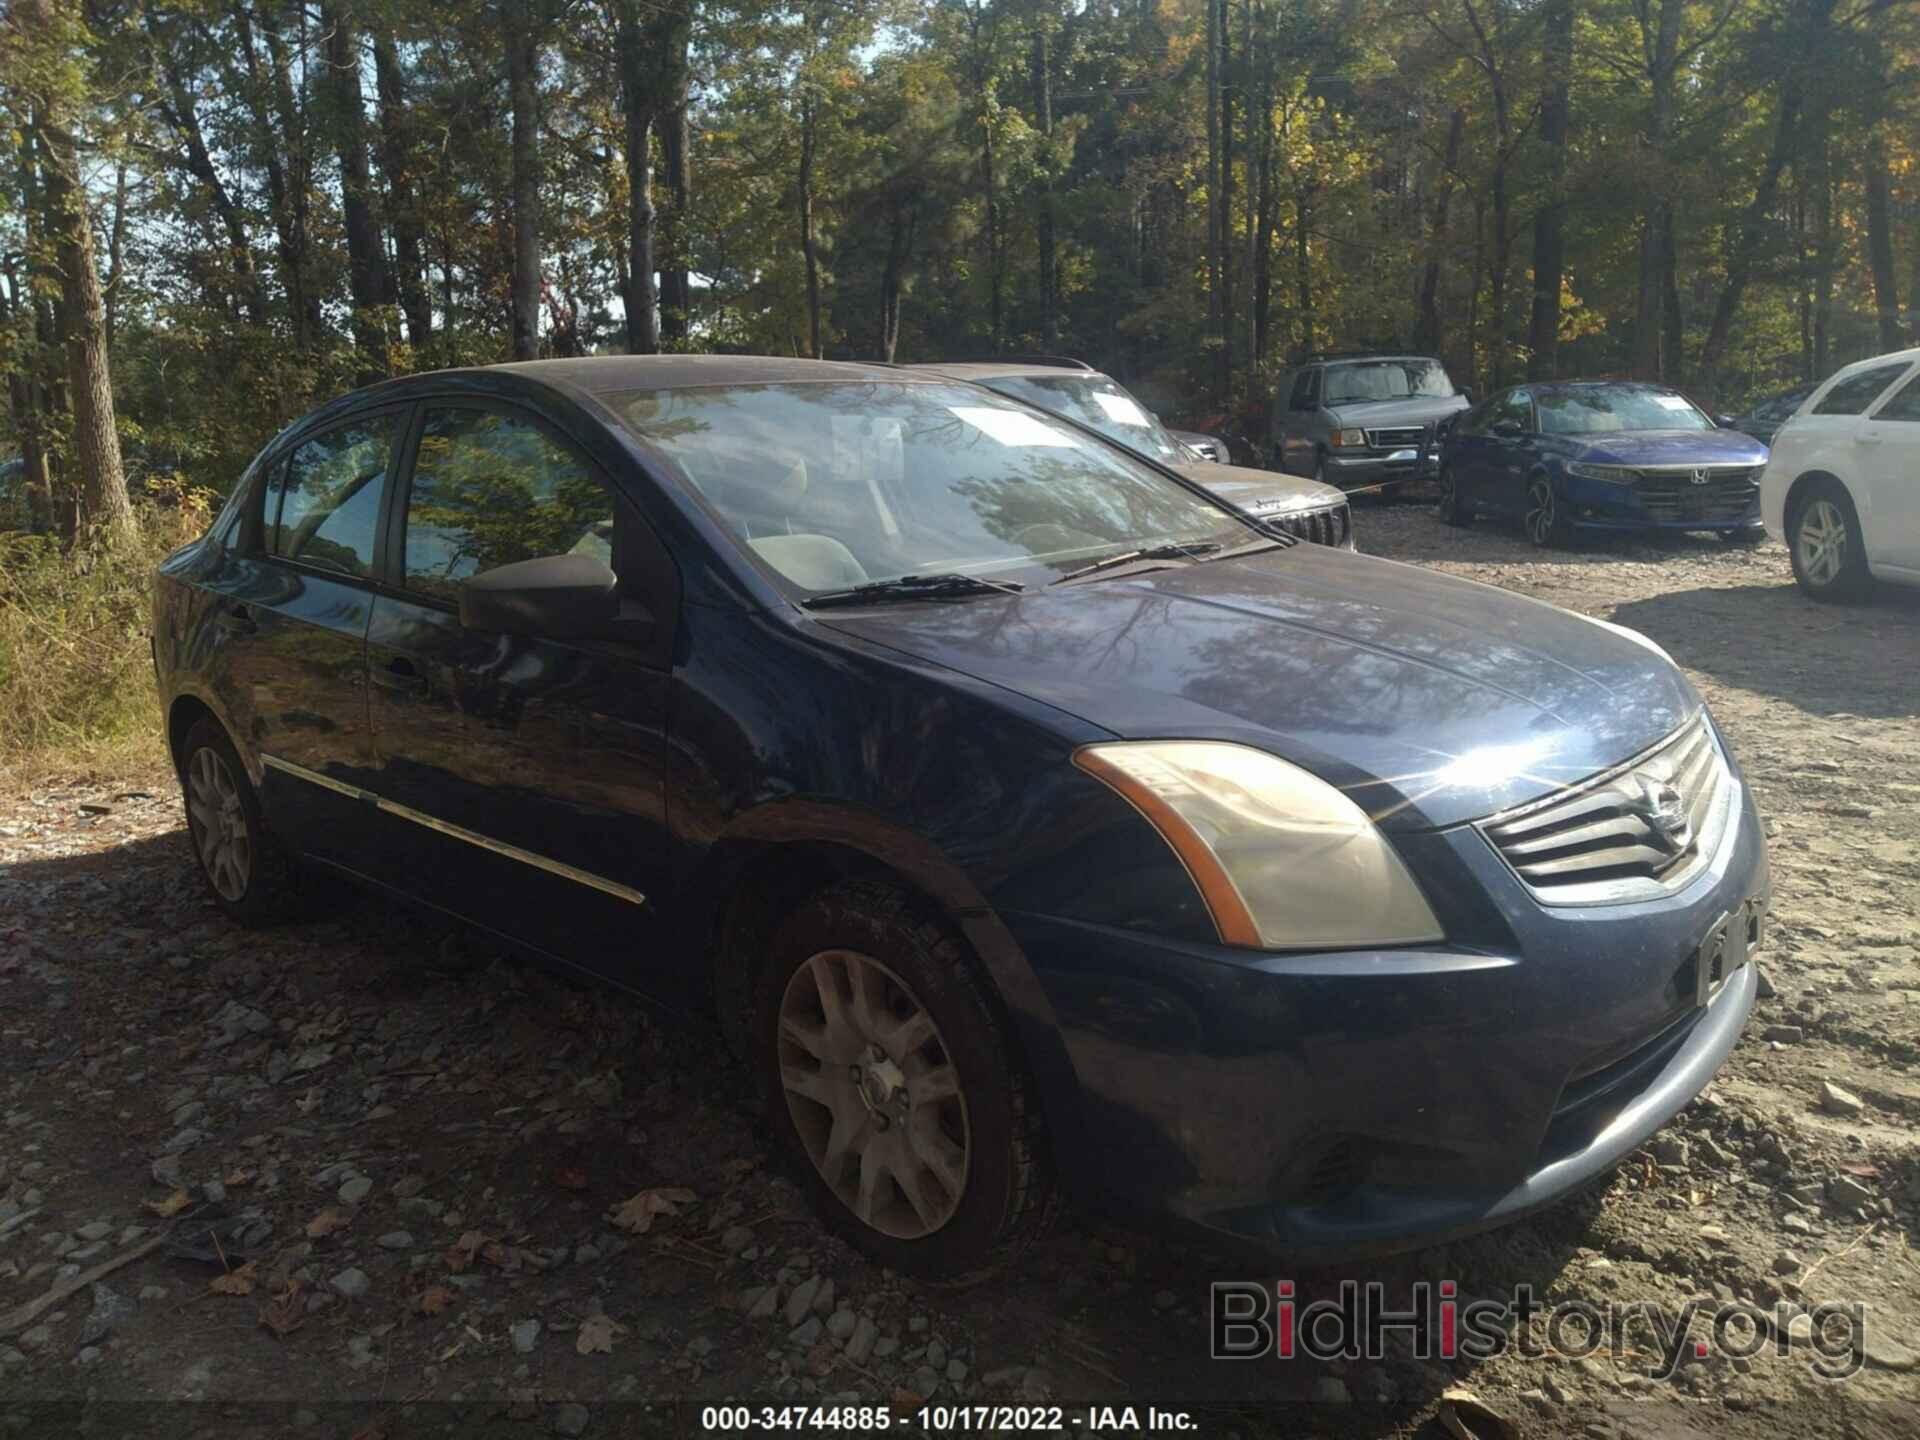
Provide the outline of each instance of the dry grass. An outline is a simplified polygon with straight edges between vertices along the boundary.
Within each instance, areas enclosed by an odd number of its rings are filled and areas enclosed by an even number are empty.
[[[204,530],[208,517],[203,505],[143,507],[137,537],[115,548],[64,552],[46,536],[0,535],[0,788],[10,792],[52,777],[118,777],[149,771],[164,758],[148,640],[153,568],[166,553]]]

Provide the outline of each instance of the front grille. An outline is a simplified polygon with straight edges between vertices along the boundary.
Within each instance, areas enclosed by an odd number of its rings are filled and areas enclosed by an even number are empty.
[[[1633,487],[1641,505],[1653,518],[1665,521],[1736,521],[1746,516],[1758,496],[1759,467],[1722,468],[1706,467],[1697,470],[1641,471]],[[1704,475],[1704,479],[1696,483],[1695,475]]]
[[[1481,823],[1483,833],[1539,899],[1548,904],[1610,903],[1661,897],[1682,887],[1716,851],[1733,811],[1735,784],[1703,713],[1642,757],[1568,790]]]
[[[1350,512],[1348,506],[1342,504],[1321,509],[1287,514],[1266,519],[1265,524],[1270,531],[1289,535],[1311,543],[1328,546],[1345,545],[1350,529]]]
[[[1377,448],[1401,448],[1419,445],[1426,432],[1423,426],[1372,429],[1365,432],[1370,446]]]

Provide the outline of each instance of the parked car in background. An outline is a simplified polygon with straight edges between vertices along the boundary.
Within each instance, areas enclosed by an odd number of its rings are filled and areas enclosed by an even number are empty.
[[[1778,433],[1761,482],[1761,506],[1767,531],[1787,544],[1796,581],[1806,593],[1820,600],[1847,601],[1862,599],[1875,578],[1905,585],[1920,584],[1920,348],[1866,360],[1843,368],[1821,386]]]
[[[1203,432],[1170,429],[1169,434],[1202,460],[1214,463],[1229,463],[1231,458],[1228,446],[1219,437]]]
[[[1350,507],[1345,494],[1333,486],[1225,463],[1224,444],[1217,459],[1197,459],[1192,449],[1116,381],[1083,362],[1066,358],[1029,356],[947,364],[929,363],[906,367],[973,383],[1083,425],[1173,470],[1247,512],[1261,527],[1317,543],[1349,548],[1353,546]],[[1210,442],[1213,437],[1187,432]]]
[[[886,1266],[955,1281],[1019,1261],[1065,1185],[1080,1199],[1309,1260],[1411,1247],[1508,1222],[1607,1175],[1710,1083],[1749,1017],[1770,878],[1761,819],[1726,744],[1687,677],[1646,637],[1487,585],[1268,536],[1190,483],[1070,424],[977,387],[893,367],[754,357],[624,355],[420,374],[352,393],[285,429],[252,464],[209,533],[160,565],[150,631],[166,739],[184,789],[190,844],[214,905],[253,924],[318,904],[313,867],[399,891],[551,959],[713,1017],[762,1090],[768,1122],[827,1222]]]
[[[1628,381],[1536,382],[1501,391],[1449,426],[1439,446],[1439,518],[1460,527],[1482,514],[1519,520],[1534,545],[1569,546],[1582,533],[1633,531],[1713,531],[1733,541],[1761,539],[1758,480],[1768,447],[1743,432],[1721,427],[1679,392],[1660,385]]]
[[[1731,427],[1742,431],[1770,445],[1776,432],[1819,386],[1812,384],[1803,384],[1758,400],[1730,420]]]
[[[1309,356],[1281,377],[1270,416],[1270,459],[1275,469],[1336,485],[1345,490],[1382,492],[1432,474],[1431,432],[1436,425],[1468,408],[1471,399],[1454,385],[1441,362],[1430,357],[1369,352]]]

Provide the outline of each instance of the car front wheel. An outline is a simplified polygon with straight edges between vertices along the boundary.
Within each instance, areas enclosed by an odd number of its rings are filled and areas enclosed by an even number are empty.
[[[1795,507],[1787,527],[1787,540],[1794,577],[1803,591],[1819,601],[1850,602],[1863,598],[1871,584],[1859,522],[1849,496],[1836,484],[1821,482]]]
[[[1535,546],[1543,548],[1567,548],[1572,543],[1572,528],[1566,519],[1550,479],[1541,474],[1529,482],[1524,520],[1527,537]]]
[[[926,1279],[957,1284],[980,1280],[1021,1254],[1050,1219],[1054,1195],[1037,1101],[968,946],[950,928],[919,913],[903,893],[878,882],[849,882],[807,900],[780,928],[760,992],[756,1025],[770,1124],[800,1160],[814,1204],[832,1228],[882,1263]]]
[[[1474,517],[1472,506],[1459,495],[1455,475],[1451,467],[1442,467],[1438,477],[1439,495],[1437,507],[1438,518],[1445,524],[1457,527],[1464,527],[1470,525]]]

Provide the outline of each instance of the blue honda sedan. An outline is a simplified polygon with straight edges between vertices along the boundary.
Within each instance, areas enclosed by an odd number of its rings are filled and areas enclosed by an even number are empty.
[[[1500,590],[1263,531],[1181,472],[986,389],[897,368],[748,356],[579,358],[409,376],[335,400],[268,443],[209,532],[159,567],[152,630],[162,714],[209,903],[248,926],[325,908],[330,872],[431,905],[533,953],[711,1019],[763,1091],[768,1122],[823,1216],[883,1264],[949,1280],[1014,1261],[1066,1195],[1315,1258],[1413,1246],[1509,1220],[1605,1175],[1708,1084],[1748,1018],[1769,882],[1763,828],[1733,756],[1688,678],[1645,636]]]
[[[1441,440],[1439,517],[1450,525],[1465,526],[1478,514],[1519,519],[1534,545],[1566,547],[1585,531],[1712,531],[1736,542],[1753,543],[1765,536],[1759,512],[1759,480],[1769,448],[1748,434],[1718,424],[1683,395],[1667,387],[1646,383],[1602,381],[1527,384],[1499,392],[1463,416]]]

